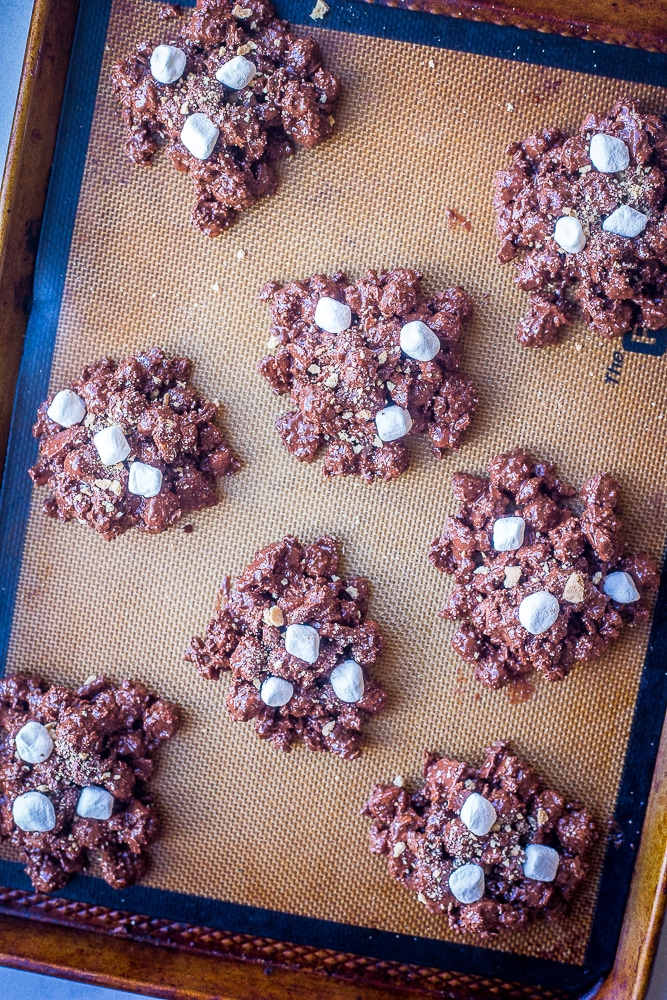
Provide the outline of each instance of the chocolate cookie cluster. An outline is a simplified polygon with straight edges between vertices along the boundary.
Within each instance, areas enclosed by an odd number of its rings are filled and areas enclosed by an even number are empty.
[[[653,329],[667,327],[667,235],[663,218],[667,197],[667,127],[657,115],[643,114],[637,101],[620,99],[606,115],[588,114],[576,136],[568,136],[556,128],[548,128],[531,137],[511,144],[507,151],[513,162],[509,168],[496,173],[494,198],[500,262],[516,261],[517,285],[530,293],[529,311],[517,326],[517,338],[526,345],[536,347],[555,343],[577,304],[590,328],[606,337],[617,337],[637,326]]]
[[[425,756],[423,788],[411,793],[402,787],[402,781],[375,787],[362,813],[371,818],[370,851],[387,857],[390,874],[414,894],[433,914],[446,914],[451,929],[489,939],[502,929],[519,929],[538,917],[551,918],[559,913],[587,872],[585,857],[596,835],[590,814],[580,803],[567,801],[559,792],[546,788],[532,768],[509,751],[507,743],[497,742],[486,750],[484,763],[478,768],[452,758],[428,752]]]
[[[444,534],[432,543],[429,559],[436,568],[455,577],[456,585],[441,613],[443,618],[464,621],[452,639],[452,646],[465,660],[475,665],[475,679],[495,689],[538,671],[550,680],[560,680],[569,673],[576,661],[589,662],[600,657],[626,624],[632,626],[649,615],[641,593],[658,589],[658,570],[649,556],[625,554],[618,508],[619,486],[607,473],[591,477],[578,492],[558,478],[553,464],[537,462],[527,453],[517,449],[493,459],[488,466],[488,478],[459,472],[452,477],[454,495],[461,505],[456,515],[448,517]]]
[[[228,585],[221,593],[215,616],[208,626],[205,639],[193,638],[185,657],[207,678],[217,680],[222,671],[231,671],[231,682],[225,701],[234,721],[253,721],[259,738],[270,740],[279,750],[288,751],[299,736],[310,750],[329,751],[347,759],[359,757],[364,717],[382,710],[386,696],[368,672],[384,645],[377,623],[365,619],[369,584],[361,577],[341,578],[338,574],[338,554],[335,539],[324,536],[311,545],[302,546],[293,536],[260,549],[230,592]]]
[[[98,857],[101,875],[113,888],[124,888],[142,877],[147,867],[147,848],[155,840],[160,825],[149,789],[157,749],[174,735],[179,725],[175,706],[156,697],[138,682],[126,681],[117,686],[103,677],[93,677],[76,691],[47,683],[37,676],[14,675],[0,680],[0,838],[18,847],[28,875],[37,891],[49,891],[63,887],[74,873],[86,869],[91,853]]]
[[[386,271],[369,270],[353,284],[339,271],[330,278],[320,275],[282,285],[269,281],[260,297],[270,303],[272,323],[269,346],[273,353],[263,359],[258,367],[276,394],[288,394],[293,408],[277,420],[276,427],[288,451],[301,461],[311,461],[324,449],[324,477],[358,474],[368,481],[396,479],[409,467],[409,456],[403,439],[408,435],[427,435],[436,458],[457,449],[478,401],[471,379],[459,372],[463,324],[472,314],[472,303],[462,288],[449,288],[428,299],[422,294],[420,272],[398,268]]]
[[[240,465],[215,422],[218,414],[217,405],[199,396],[189,384],[192,363],[187,357],[171,357],[155,346],[143,354],[129,357],[117,364],[108,357],[86,367],[69,388],[58,391],[40,406],[33,433],[39,440],[39,459],[29,472],[36,485],[48,485],[51,494],[44,504],[44,513],[63,521],[75,520],[90,526],[109,541],[134,526],[153,535],[176,523],[181,516],[219,503],[215,478],[235,472]]]
[[[175,38],[164,44],[142,43],[135,53],[113,67],[112,80],[127,130],[126,149],[133,162],[147,165],[161,144],[177,170],[190,173],[196,193],[191,222],[207,236],[217,237],[243,209],[276,191],[278,181],[274,163],[300,147],[311,149],[332,134],[332,110],[339,91],[338,80],[322,66],[321,52],[315,40],[294,36],[286,22],[276,17],[268,0],[202,0]]]

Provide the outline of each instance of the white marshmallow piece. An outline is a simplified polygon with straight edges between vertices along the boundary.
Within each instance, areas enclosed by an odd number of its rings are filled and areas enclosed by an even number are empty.
[[[260,698],[268,707],[280,707],[288,703],[292,696],[294,689],[292,683],[282,678],[271,676],[264,681],[260,689]]]
[[[558,600],[549,591],[540,591],[524,598],[519,607],[519,620],[524,629],[534,635],[541,634],[550,628],[557,620],[560,609]]]
[[[219,137],[219,128],[203,112],[196,112],[187,118],[182,128],[180,136],[181,142],[196,159],[206,160],[212,153]]]
[[[54,748],[53,739],[45,726],[35,721],[29,721],[21,728],[16,737],[16,751],[19,757],[24,761],[31,764],[41,763],[49,758]]]
[[[83,818],[105,821],[111,817],[113,811],[114,797],[107,789],[99,786],[87,786],[82,789],[76,808],[77,815]]]
[[[559,863],[559,855],[556,850],[545,845],[531,844],[525,848],[525,861],[523,865],[524,876],[529,879],[544,882],[551,882],[555,878]]]
[[[403,437],[410,431],[413,422],[410,413],[406,410],[396,405],[391,405],[384,408],[377,413],[375,419],[377,434],[383,442],[391,442],[399,439]]]
[[[217,80],[230,89],[238,91],[246,87],[253,79],[256,75],[257,69],[254,63],[241,55],[237,55],[227,62],[223,63],[217,70],[215,75]]]
[[[150,69],[153,76],[156,81],[163,84],[172,84],[179,80],[185,70],[186,62],[186,54],[178,48],[167,44],[160,44],[154,50],[150,59]]]
[[[465,904],[469,904],[479,901],[485,893],[485,881],[484,870],[479,865],[468,863],[454,870],[451,874],[449,880],[449,889],[458,901]]]
[[[608,217],[604,221],[602,225],[603,230],[626,238],[634,238],[640,235],[644,230],[649,220],[645,214],[634,209],[627,205],[621,205]]]
[[[159,494],[161,488],[163,476],[161,471],[157,468],[135,460],[130,466],[128,488],[130,493],[146,498],[154,497]]]
[[[299,624],[288,625],[285,635],[285,646],[288,653],[307,663],[315,663],[319,655],[320,638],[316,629],[311,626]]]
[[[335,694],[342,701],[348,703],[356,703],[362,699],[364,692],[364,678],[361,666],[354,660],[348,659],[335,667],[330,676],[330,680]]]
[[[617,571],[608,575],[604,581],[603,590],[605,594],[617,602],[623,604],[632,603],[640,599],[640,595],[633,579],[628,573],[621,571]]]
[[[403,326],[400,333],[400,347],[406,355],[418,361],[425,362],[433,360],[440,351],[441,345],[438,337],[426,324],[420,321],[411,321]]]
[[[583,249],[586,244],[586,238],[580,221],[576,217],[565,215],[558,219],[555,226],[553,237],[557,244],[567,253],[577,253]]]
[[[17,827],[25,832],[47,832],[55,828],[56,822],[56,813],[52,802],[47,796],[37,791],[29,791],[17,797],[12,806],[12,813],[14,821]]]
[[[48,418],[66,428],[81,423],[86,414],[86,406],[82,399],[72,390],[67,389],[57,392],[47,411]]]
[[[346,330],[351,326],[352,318],[351,308],[347,304],[323,295],[318,301],[315,311],[314,318],[316,325],[326,332],[337,334]]]
[[[479,837],[486,836],[489,832],[497,819],[497,814],[493,805],[479,793],[473,792],[465,801],[460,813],[460,818],[470,832]]]
[[[599,171],[605,173],[614,173],[625,170],[628,166],[630,161],[629,150],[626,144],[620,139],[600,132],[592,137],[589,148],[589,155],[594,167]]]
[[[525,521],[522,517],[516,516],[500,517],[494,522],[493,529],[492,543],[494,550],[499,552],[512,551],[519,549],[523,544],[525,532]]]
[[[94,436],[93,441],[101,461],[106,466],[114,465],[125,460],[130,453],[131,449],[120,427],[114,424],[101,430]]]

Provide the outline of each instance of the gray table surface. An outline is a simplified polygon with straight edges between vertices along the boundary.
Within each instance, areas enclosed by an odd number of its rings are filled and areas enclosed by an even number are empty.
[[[0,163],[4,164],[10,133],[33,0],[0,0]],[[104,1000],[129,1000],[137,995],[67,981],[54,977],[47,977],[0,967],[0,997],[15,1000]],[[667,921],[662,934],[660,947],[647,1000],[667,1000]]]

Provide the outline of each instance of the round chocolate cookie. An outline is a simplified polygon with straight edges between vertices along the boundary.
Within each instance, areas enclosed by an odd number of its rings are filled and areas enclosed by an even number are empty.
[[[502,929],[520,929],[536,919],[556,917],[588,871],[584,858],[596,835],[590,814],[579,802],[567,802],[563,795],[545,787],[532,768],[510,752],[507,743],[497,742],[485,751],[485,760],[479,768],[437,753],[425,753],[423,788],[410,794],[402,785],[402,777],[387,785],[376,785],[362,812],[371,818],[370,845],[372,853],[387,856],[391,875],[410,890],[434,914],[446,914],[451,929],[489,939]]]
[[[529,311],[517,326],[518,341],[535,348],[555,343],[577,304],[590,328],[606,337],[617,337],[639,325],[653,330],[667,326],[667,230],[663,221],[667,195],[667,128],[658,116],[643,113],[635,100],[619,100],[607,115],[587,114],[577,136],[568,136],[553,126],[507,147],[513,165],[496,173],[494,194],[500,263],[516,260],[517,285],[530,293]]]
[[[332,109],[339,92],[338,80],[322,66],[321,50],[313,39],[294,36],[286,22],[278,19],[268,0],[198,0],[197,9],[166,44],[141,43],[134,54],[113,67],[112,80],[127,129],[126,149],[133,162],[148,165],[161,143],[177,170],[190,173],[196,193],[191,222],[206,235],[216,238],[235,218],[237,214],[260,198],[274,194],[278,183],[274,162],[291,155],[296,147],[312,148],[332,134]]]
[[[272,324],[268,347],[274,353],[261,361],[259,369],[276,394],[289,394],[293,409],[277,419],[276,427],[288,451],[301,461],[311,461],[324,449],[323,476],[358,474],[368,481],[395,479],[409,467],[409,456],[403,439],[408,435],[428,435],[435,457],[458,448],[478,401],[471,380],[458,371],[461,355],[462,324],[472,316],[472,303],[461,287],[447,289],[428,299],[422,294],[420,272],[398,268],[387,271],[368,271],[353,284],[340,271],[329,278],[322,274],[283,285],[270,281],[259,296],[270,303]]]
[[[39,440],[39,459],[28,472],[37,486],[47,485],[52,493],[42,506],[46,514],[64,521],[76,520],[93,528],[109,541],[133,526],[155,534],[174,524],[183,514],[201,510],[219,503],[215,478],[235,472],[241,466],[214,421],[218,414],[218,405],[199,396],[189,384],[191,361],[185,357],[170,357],[157,347],[128,358],[117,364],[108,357],[84,368],[80,377],[41,404],[33,433]]]
[[[452,478],[454,494],[460,505],[457,515],[448,517],[444,534],[432,543],[429,558],[434,567],[455,577],[456,585],[441,613],[443,618],[463,621],[452,640],[452,646],[467,661],[475,665],[475,679],[495,689],[539,671],[549,680],[564,679],[577,661],[587,662],[600,658],[625,625],[633,625],[649,616],[642,594],[658,588],[657,568],[649,556],[625,554],[618,511],[619,486],[607,473],[591,477],[578,492],[558,478],[553,464],[536,462],[529,454],[518,449],[493,459],[488,466],[489,478],[458,472]]]
[[[299,736],[310,750],[330,751],[350,760],[360,755],[364,717],[384,708],[385,694],[368,673],[384,645],[377,623],[365,619],[369,583],[361,577],[341,578],[338,574],[338,554],[335,540],[326,536],[304,547],[292,536],[260,549],[231,591],[227,584],[220,593],[216,614],[207,629],[205,640],[194,637],[185,656],[207,679],[218,680],[221,671],[231,671],[232,678],[225,702],[234,721],[254,721],[258,737],[270,740],[279,750],[288,751]]]
[[[18,847],[28,875],[37,891],[52,891],[65,885],[73,874],[87,868],[91,853],[97,856],[102,877],[114,888],[124,888],[142,877],[147,867],[147,848],[157,837],[160,822],[149,789],[157,749],[178,731],[178,713],[173,705],[156,697],[138,682],[128,680],[117,686],[103,677],[92,677],[76,692],[61,686],[52,686],[37,676],[14,675],[0,680],[0,838]]]

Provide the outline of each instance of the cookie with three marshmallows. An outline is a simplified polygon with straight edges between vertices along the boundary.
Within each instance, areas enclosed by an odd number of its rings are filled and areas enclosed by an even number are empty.
[[[476,680],[494,689],[520,680],[537,671],[549,680],[563,679],[577,662],[590,662],[601,657],[625,627],[647,619],[646,596],[658,586],[657,566],[648,555],[631,553],[624,542],[620,512],[620,485],[607,473],[591,476],[578,491],[559,477],[553,463],[539,461],[519,448],[491,460],[487,476],[458,472],[451,479],[459,510],[446,518],[444,531],[431,545],[429,559],[435,568],[453,577],[454,585],[441,612],[442,618],[460,622],[451,644],[461,657],[474,667]]]
[[[298,461],[310,462],[323,453],[323,476],[361,475],[366,481],[396,479],[410,466],[409,437],[426,436],[436,458],[459,448],[478,401],[472,380],[460,371],[462,327],[472,315],[472,302],[460,286],[427,295],[421,289],[421,273],[404,267],[379,271],[369,270],[353,283],[339,271],[330,277],[320,274],[300,281],[267,283],[259,296],[270,305],[272,322],[267,351],[258,368],[275,394],[289,396],[290,408],[276,419],[276,428],[285,447]]]
[[[587,874],[587,855],[597,835],[590,813],[584,806],[546,785],[530,765],[513,753],[506,742],[496,742],[486,750],[480,767],[437,753],[425,753],[422,787],[409,791],[401,775],[389,783],[376,785],[362,812],[371,819],[370,852],[386,858],[390,875],[432,913],[444,916],[453,930],[488,939],[503,930],[521,930],[537,919],[550,918],[561,912]]]
[[[206,679],[217,680],[224,671],[231,675],[224,701],[233,720],[253,723],[256,734],[286,752],[300,739],[311,750],[327,751],[348,759],[360,756],[365,720],[383,709],[386,696],[374,677],[373,666],[384,645],[378,624],[366,617],[369,583],[360,576],[341,576],[336,540],[326,535],[307,545],[290,535],[259,550],[232,587],[225,583],[204,638],[193,638],[185,656]]]

